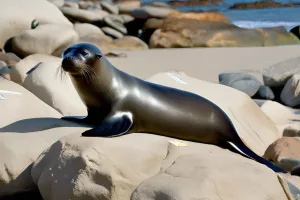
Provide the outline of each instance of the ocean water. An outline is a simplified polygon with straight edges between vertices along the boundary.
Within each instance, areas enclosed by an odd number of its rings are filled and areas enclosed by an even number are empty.
[[[240,27],[247,28],[254,28],[269,27],[284,26],[288,30],[289,30],[296,26],[300,25],[300,7],[290,8],[278,8],[258,9],[238,10],[240,9],[232,10],[227,9],[232,5],[236,3],[249,2],[255,2],[255,0],[223,0],[223,2],[221,5],[213,6],[201,6],[179,7],[174,7],[181,11],[198,10],[203,10],[207,11],[212,10],[217,10],[225,15],[236,25]],[[276,2],[285,3],[300,3],[300,0],[281,0]],[[142,0],[142,3],[145,3],[153,1],[167,2],[169,0]]]

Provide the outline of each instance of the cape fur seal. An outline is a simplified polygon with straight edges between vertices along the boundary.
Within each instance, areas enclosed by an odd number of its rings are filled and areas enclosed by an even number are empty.
[[[224,111],[216,105],[208,100],[196,94],[185,91],[148,82],[128,74],[118,69],[112,65],[95,45],[88,43],[79,43],[66,48],[62,55],[62,69],[69,74],[73,84],[86,107],[88,113],[87,117],[81,119],[75,116],[63,117],[63,119],[78,122],[85,123],[95,127],[82,133],[82,136],[114,137],[129,133],[138,132],[148,133],[186,140],[216,145],[229,148],[238,153],[266,165],[276,172],[286,172],[271,162],[257,155],[244,144],[238,135],[231,121]]]

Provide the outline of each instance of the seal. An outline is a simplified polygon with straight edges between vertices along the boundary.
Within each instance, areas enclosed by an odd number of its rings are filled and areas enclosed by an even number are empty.
[[[62,119],[86,124],[92,126],[92,128],[82,133],[82,136],[91,137],[113,137],[131,133],[146,133],[153,134],[202,143],[213,144],[218,146],[227,148],[233,151],[267,166],[276,172],[286,172],[274,164],[270,161],[259,156],[247,147],[239,137],[230,119],[222,109],[210,101],[196,94],[181,90],[145,81],[124,72],[113,66],[95,45],[88,43],[77,43],[65,49],[62,55],[63,60],[61,66],[62,72],[68,73],[73,84],[81,99],[87,108],[87,117],[73,116],[68,116],[62,117]]]

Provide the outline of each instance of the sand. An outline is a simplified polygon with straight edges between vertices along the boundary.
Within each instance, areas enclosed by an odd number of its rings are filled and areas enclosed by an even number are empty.
[[[136,50],[126,51],[115,51],[118,52],[123,52],[127,54],[127,58],[116,58],[114,57],[108,58],[116,67],[128,73],[143,79],[147,78],[159,72],[174,70],[184,71],[189,76],[203,80],[213,82],[218,82],[218,74],[222,72],[231,72],[242,71],[251,73],[261,81],[262,77],[261,73],[262,69],[281,61],[300,56],[300,45],[288,45],[286,46],[260,47],[241,47],[219,48],[199,48],[165,49]]]

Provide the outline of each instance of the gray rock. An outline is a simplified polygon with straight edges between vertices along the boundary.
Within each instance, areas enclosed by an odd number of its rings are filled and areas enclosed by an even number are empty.
[[[287,81],[281,93],[280,98],[283,103],[291,107],[299,106],[300,104],[300,84],[299,86],[300,78],[300,74],[295,74]]]
[[[284,129],[283,133],[283,137],[300,137],[300,124],[298,123],[292,123],[290,124]]]
[[[75,20],[81,22],[91,23],[97,21],[101,21],[105,18],[104,17],[108,15],[109,14],[105,11],[101,10],[87,10],[79,9],[68,7],[64,7],[60,8],[64,15],[71,20]]]
[[[60,7],[64,5],[64,0],[47,0],[52,3],[58,7]]]
[[[114,14],[118,14],[119,12],[119,8],[115,5],[107,1],[103,1],[99,4],[101,4],[103,10],[107,11],[109,13]]]
[[[101,28],[103,32],[107,35],[112,37],[116,39],[119,39],[123,37],[124,35],[118,31],[112,28],[108,27],[103,27]]]
[[[263,77],[264,85],[271,87],[283,87],[288,80],[289,79],[295,74],[300,73],[300,57],[296,57],[296,58],[289,59],[278,63],[271,66],[263,70]]]
[[[94,3],[91,1],[79,1],[78,4],[80,9],[86,9],[86,10],[91,7],[94,7]]]
[[[144,6],[138,9],[133,10],[131,14],[134,18],[141,19],[146,19],[154,17],[157,18],[163,18],[167,17],[167,16],[172,10],[172,9],[161,7],[148,6]]]
[[[9,72],[9,70],[5,62],[4,61],[0,61],[0,75],[4,74],[8,74]]]
[[[127,30],[125,26],[122,24],[124,23],[123,18],[117,15],[109,15],[104,18],[104,22],[109,26],[124,34],[127,34]]]
[[[79,9],[79,4],[76,2],[67,1],[64,3],[64,7],[69,7]]]
[[[159,7],[170,8],[170,7],[167,3],[163,2],[151,2],[146,5],[150,6]]]
[[[273,92],[270,87],[264,85],[260,85],[259,89],[255,96],[257,97],[255,98],[263,99],[272,100],[276,97],[275,96]]]
[[[128,23],[134,20],[134,17],[130,16],[132,15],[124,14],[120,14],[122,15],[118,15],[123,19],[124,24]]]
[[[223,73],[219,74],[219,83],[236,89],[241,91],[245,93],[249,96],[251,97],[255,95],[259,89],[260,85],[262,85],[255,77],[247,73],[241,72],[237,72],[239,73]]]

